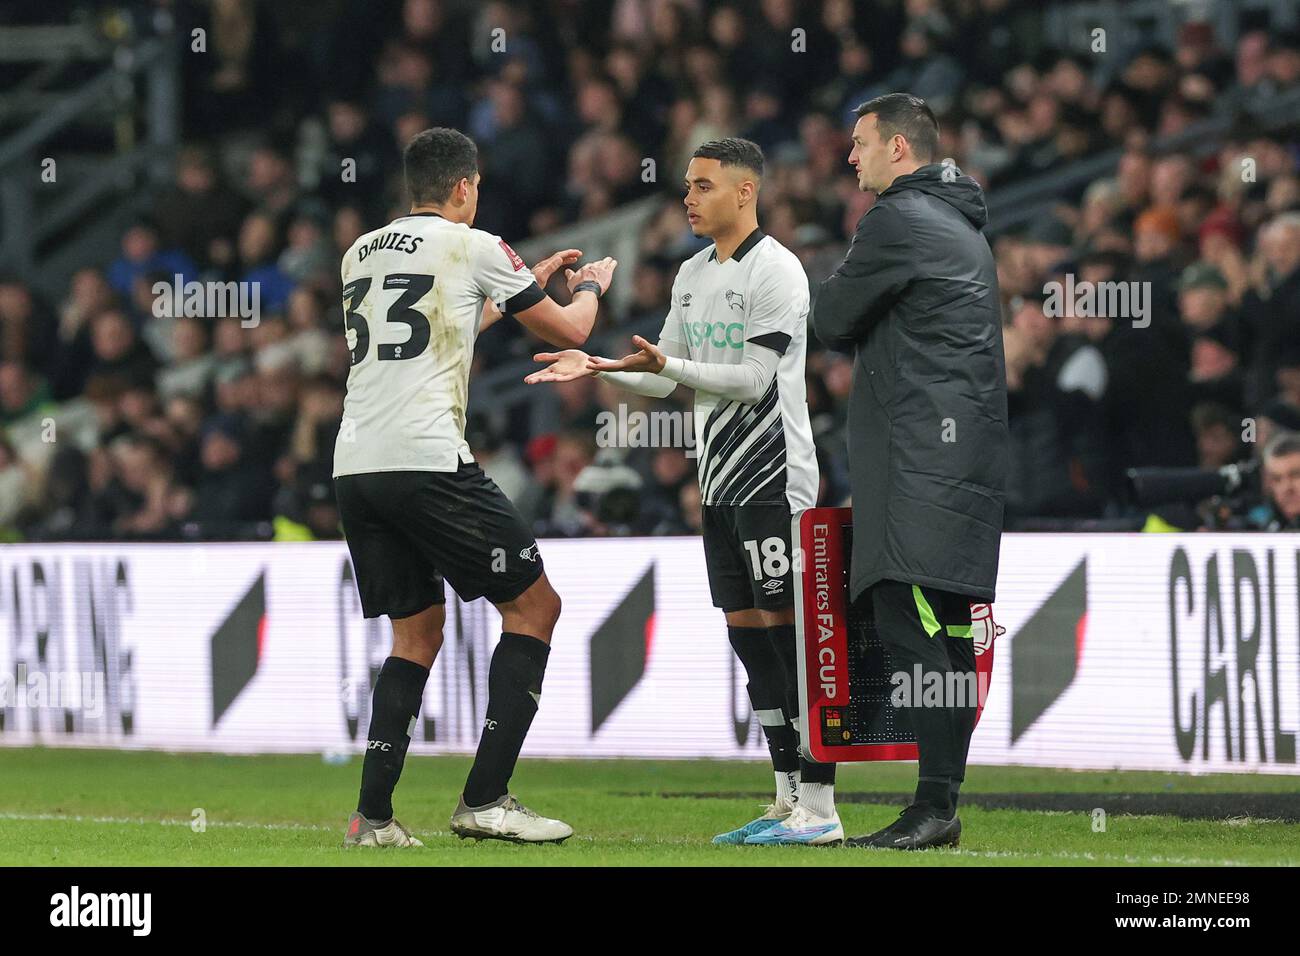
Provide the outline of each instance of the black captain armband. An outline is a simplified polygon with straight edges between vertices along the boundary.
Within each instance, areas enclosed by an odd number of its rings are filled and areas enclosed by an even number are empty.
[[[593,280],[584,280],[576,285],[573,291],[574,295],[582,291],[590,291],[594,293],[598,299],[602,297],[602,291],[599,283]]]
[[[546,293],[535,280],[531,285],[507,299],[499,306],[502,313],[506,315],[513,315],[531,308],[546,298]]]

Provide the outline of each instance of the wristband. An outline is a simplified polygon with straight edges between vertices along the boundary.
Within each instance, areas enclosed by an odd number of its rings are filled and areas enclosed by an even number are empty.
[[[594,293],[598,299],[603,295],[599,283],[593,280],[584,280],[576,285],[572,293],[575,295],[579,292],[584,291],[590,291]]]

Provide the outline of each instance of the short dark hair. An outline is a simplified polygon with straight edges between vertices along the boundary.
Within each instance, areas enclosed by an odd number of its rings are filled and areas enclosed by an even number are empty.
[[[858,106],[855,112],[859,118],[872,113],[877,114],[877,127],[883,140],[901,133],[911,147],[916,157],[930,163],[938,153],[939,139],[939,127],[933,112],[923,99],[907,93],[889,93],[874,98]]]
[[[764,158],[762,150],[755,142],[743,138],[730,137],[707,142],[698,147],[693,154],[693,158],[706,158],[718,160],[723,166],[738,166],[751,171],[761,178],[764,170]]]
[[[477,147],[471,139],[456,129],[434,127],[416,134],[407,145],[404,152],[404,165],[406,185],[414,203],[445,203],[456,185],[461,179],[473,179],[477,171]]]
[[[1266,462],[1274,459],[1300,453],[1300,435],[1292,432],[1283,432],[1274,436],[1265,447],[1263,455]]]

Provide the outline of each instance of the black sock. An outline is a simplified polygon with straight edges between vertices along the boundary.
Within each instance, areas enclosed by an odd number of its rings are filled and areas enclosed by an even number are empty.
[[[961,700],[963,706],[954,708],[954,747],[957,772],[949,776],[949,803],[954,813],[958,804],[960,789],[964,780],[964,774],[972,735],[978,713],[980,686],[973,643],[967,638],[947,637],[945,644],[953,671],[960,676],[963,687],[975,689],[976,700]]]
[[[914,797],[914,802],[927,804],[942,811],[948,807],[950,798],[950,781],[945,778],[920,778],[917,784]]]
[[[915,792],[914,802],[929,804],[942,816],[950,819],[954,811],[951,802],[950,780],[946,778],[920,778]]]
[[[931,805],[946,818],[951,818],[949,783],[960,773],[961,763],[957,748],[957,728],[959,718],[955,708],[947,706],[927,706],[924,697],[913,699],[895,703],[901,715],[905,714],[915,735],[918,751],[918,782],[914,802]],[[909,621],[907,630],[880,629],[882,643],[886,652],[887,669],[919,683],[921,687],[929,686],[933,676],[939,688],[948,688],[951,665],[943,646],[928,642],[936,639],[926,637],[919,627],[913,628]],[[913,597],[908,593],[906,600],[911,606]],[[881,609],[878,603],[875,610],[879,617]]]
[[[405,659],[390,655],[382,666],[373,691],[371,714],[367,737],[367,750],[364,758],[358,812],[372,821],[387,821],[393,817],[392,795],[401,774],[410,739],[409,734],[419,710],[429,669]]]
[[[798,740],[785,708],[785,682],[783,666],[776,656],[765,628],[728,626],[728,638],[747,675],[748,681],[747,688],[753,709],[760,722],[768,744],[774,770],[778,772],[791,773],[799,769]]]
[[[493,655],[489,672],[489,695],[486,720],[475,759],[465,784],[464,799],[467,806],[480,807],[494,802],[505,795],[523,743],[538,707],[542,684],[550,648],[548,644],[532,636],[506,632],[502,636]]]
[[[798,653],[796,628],[793,624],[771,626],[767,630],[770,644],[781,663],[787,712],[796,741],[796,751],[801,717],[799,706],[797,657]],[[799,759],[800,781],[804,783],[833,784],[835,779],[835,764],[809,761],[801,755]]]

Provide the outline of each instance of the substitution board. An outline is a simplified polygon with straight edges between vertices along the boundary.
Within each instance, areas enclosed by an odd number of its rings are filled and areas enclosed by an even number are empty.
[[[875,628],[869,609],[851,605],[849,592],[852,521],[852,508],[813,508],[794,517],[792,533],[799,559],[795,563],[796,625],[800,652],[798,656],[801,748],[805,756],[817,762],[912,760],[918,758],[915,737],[907,711],[891,704],[893,666]],[[993,639],[999,633],[988,604],[972,604],[972,637],[976,647],[977,685],[980,689],[976,722],[982,709],[993,666]]]

